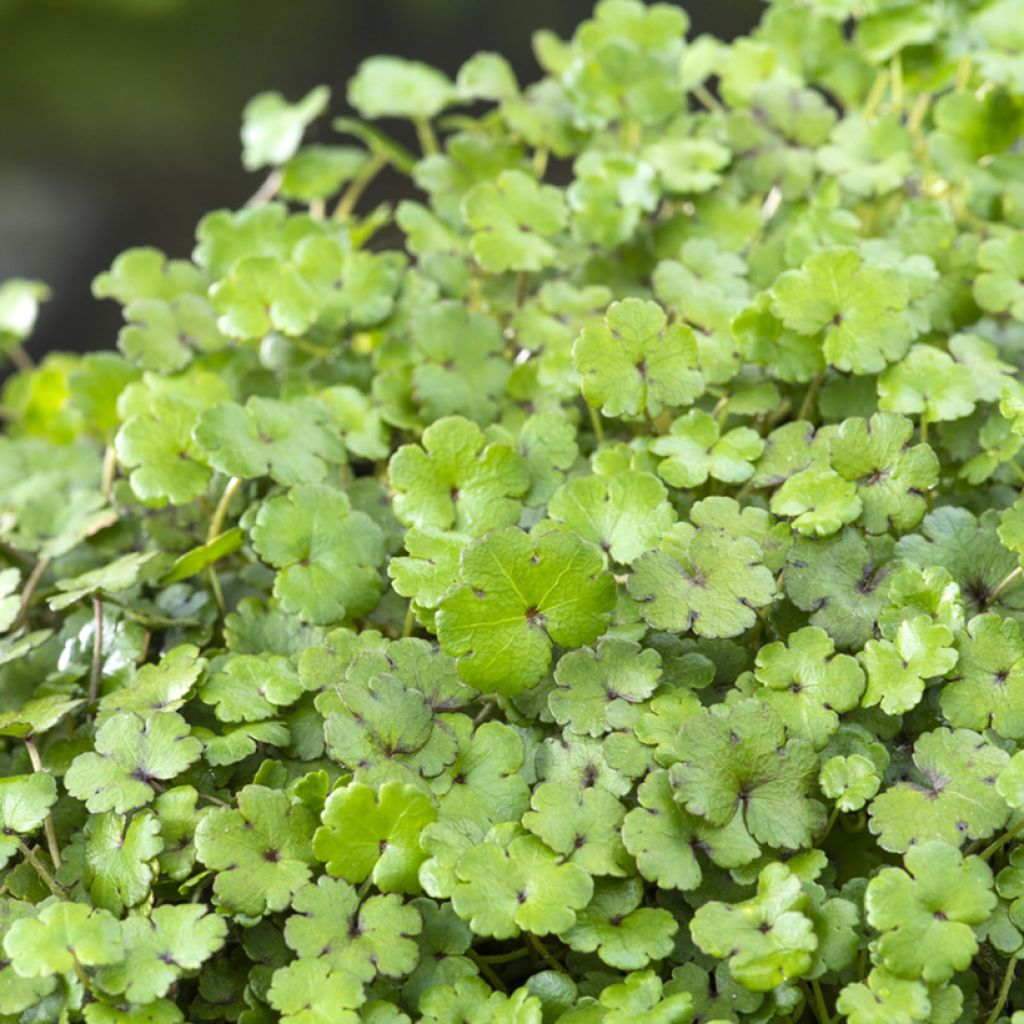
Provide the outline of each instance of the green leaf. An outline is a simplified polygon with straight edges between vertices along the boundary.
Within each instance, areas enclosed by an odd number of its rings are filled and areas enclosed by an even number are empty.
[[[655,439],[651,447],[652,453],[665,457],[658,465],[658,474],[673,487],[692,488],[705,483],[709,477],[729,483],[744,483],[754,474],[754,464],[763,451],[763,442],[754,430],[744,427],[739,427],[722,434],[714,418],[701,410],[694,409],[673,422],[669,433]]]
[[[473,232],[470,242],[470,249],[479,265],[489,273],[502,273],[506,271],[537,272],[554,262],[558,250],[549,240],[564,228],[567,218],[565,201],[560,190],[550,185],[540,185],[526,173],[516,170],[501,171],[494,181],[480,182],[467,192],[462,202],[462,216]]]
[[[117,814],[103,814],[89,820],[85,832],[85,866],[84,880],[95,905],[117,914],[122,914],[125,908],[138,905],[148,896],[157,873],[156,858],[163,848],[159,821],[153,813],[144,812],[135,815],[129,820]]]
[[[903,314],[909,300],[909,290],[903,278],[863,263],[859,255],[851,249],[834,249],[812,254],[801,269],[788,271],[778,278],[772,290],[772,311],[786,327],[800,334],[820,337],[826,361],[837,369],[858,374],[876,373],[904,355],[912,338],[912,332]]]
[[[604,632],[615,600],[615,586],[597,549],[570,532],[553,531],[534,538],[515,528],[506,528],[481,538],[465,550],[461,559],[459,584],[441,601],[437,617],[438,637],[444,651],[459,658],[459,673],[466,682],[480,690],[512,695],[533,686],[548,668],[553,642],[569,648],[590,644]]]
[[[135,914],[129,916],[122,926],[125,957],[120,963],[103,967],[98,974],[98,982],[105,991],[117,995],[122,994],[133,1003],[149,1003],[166,995],[172,986],[184,973],[198,969],[223,947],[228,931],[225,921],[201,905],[159,905],[147,915]]]
[[[679,746],[682,755],[669,774],[676,800],[690,813],[703,818],[712,826],[723,827],[738,816],[753,839],[768,846],[796,849],[808,845],[823,823],[822,806],[808,796],[817,777],[818,761],[811,744],[801,739],[788,739],[783,722],[769,707],[758,701],[743,701],[727,709],[711,710],[682,724]]]
[[[899,978],[881,968],[873,968],[865,983],[849,983],[841,991],[836,1004],[838,1010],[849,1018],[850,1024],[912,1024],[916,1021],[926,1020],[931,1008],[927,995],[927,989],[921,982]]]
[[[831,464],[841,477],[855,484],[862,511],[859,521],[869,533],[878,534],[893,530],[903,532],[916,527],[927,511],[928,493],[938,484],[939,466],[935,453],[925,444],[912,445],[913,425],[904,416],[881,412],[867,420],[858,417],[845,420],[834,435],[829,438],[829,455]]]
[[[461,417],[455,416],[438,420],[423,433],[423,445],[403,445],[392,456],[389,466],[389,479],[396,493],[394,501],[395,513],[404,524],[422,529],[430,527],[478,536],[497,528],[515,523],[519,515],[519,499],[529,488],[529,473],[523,458],[508,446],[499,444],[485,445],[483,434],[475,424]]]
[[[95,750],[78,754],[65,774],[64,783],[70,794],[83,801],[91,812],[98,813],[112,810],[120,814],[149,803],[154,799],[160,782],[172,779],[187,769],[202,753],[201,743],[190,735],[188,723],[174,711],[166,711],[144,718],[132,712],[121,712],[108,717],[96,731]]]
[[[587,648],[567,653],[559,660],[554,673],[556,687],[549,695],[548,702],[553,718],[561,725],[565,725],[574,733],[599,736],[618,728],[629,728],[638,718],[639,707],[657,690],[661,674],[661,657],[656,650],[642,650],[638,644],[628,640],[605,639],[593,650]]]
[[[682,809],[674,798],[667,771],[655,770],[648,775],[637,790],[640,806],[628,811],[621,828],[624,846],[635,859],[641,876],[664,889],[692,890],[699,886],[703,877],[703,870],[697,858],[697,851],[703,851],[714,864],[724,868],[737,867],[755,860],[759,854],[759,848],[746,829],[741,815],[735,815],[723,827],[716,827]]]
[[[644,893],[639,879],[632,878],[621,881],[605,881],[598,884],[591,902],[579,916],[576,925],[560,937],[574,950],[585,953],[596,952],[603,963],[618,970],[637,970],[645,967],[653,960],[661,960],[670,954],[674,945],[673,939],[679,927],[672,914],[664,909],[638,906]]]
[[[776,592],[772,573],[763,564],[763,551],[749,538],[735,538],[714,527],[703,526],[695,530],[687,524],[679,524],[665,532],[660,550],[642,555],[634,564],[634,571],[628,582],[629,593],[640,603],[640,611],[646,622],[654,628],[678,632],[691,630],[699,636],[712,638],[738,636],[756,622],[756,610],[770,604]]]
[[[119,923],[112,915],[102,909],[93,909],[83,904],[55,901],[45,905],[37,917],[16,920],[6,935],[3,943],[5,952],[17,974],[29,978],[68,973],[78,966],[97,966],[119,962],[124,954]]]
[[[417,872],[426,855],[419,848],[419,836],[423,828],[436,819],[436,811],[430,799],[416,787],[395,782],[385,782],[376,795],[371,787],[355,782],[333,792],[328,800],[322,816],[323,825],[314,836],[313,850],[318,860],[325,862],[329,874],[357,884],[369,878],[381,892],[419,892]]]
[[[202,818],[196,828],[195,840],[198,857],[207,866],[217,872],[214,887],[218,905],[227,912],[254,917],[285,909],[301,886],[309,879],[314,861],[311,846],[315,823],[309,811],[300,804],[292,804],[285,793],[257,785],[247,785],[237,795],[238,810],[216,808]]]
[[[956,637],[956,645],[959,656],[951,681],[944,686],[941,698],[942,711],[952,726],[980,731],[992,727],[999,735],[1012,739],[1024,738],[1024,644],[1019,622],[990,613],[974,617],[967,625],[967,629]]]
[[[18,278],[10,278],[0,283],[0,348],[6,348],[12,343],[17,344],[29,337],[33,331],[38,315],[40,303],[50,297],[50,289],[44,283]]]
[[[610,305],[603,323],[586,326],[573,346],[573,363],[581,377],[583,394],[589,404],[599,408],[607,416],[657,415],[664,406],[677,407],[690,405],[704,390],[703,378],[697,368],[697,348],[692,331],[681,325],[668,325],[666,315],[656,303],[630,298]]]
[[[378,570],[384,559],[384,539],[381,530],[365,513],[353,510],[345,494],[325,485],[307,483],[262,503],[250,531],[253,546],[263,560],[278,569],[273,590],[285,610],[318,624],[327,624],[361,616],[375,605],[384,583]]]
[[[759,876],[757,895],[737,905],[711,901],[698,909],[690,925],[693,941],[707,954],[728,960],[732,977],[750,991],[767,992],[791,978],[797,978],[808,972],[818,945],[812,922],[805,914],[807,899],[799,880],[783,864],[768,865]]]
[[[395,979],[407,974],[416,966],[419,955],[416,939],[422,929],[422,919],[417,909],[395,894],[372,896],[361,902],[356,892],[347,882],[322,876],[317,883],[304,885],[296,894],[292,905],[295,913],[288,918],[285,927],[285,941],[303,960],[318,957],[333,971],[343,972],[367,983],[379,975]]]
[[[396,57],[380,56],[362,61],[355,77],[349,83],[348,100],[361,116],[372,119],[388,117],[406,118],[414,120],[433,118],[456,100],[454,85],[442,73],[425,64]]]
[[[978,948],[973,927],[985,921],[995,904],[992,873],[987,864],[978,857],[963,857],[955,847],[941,842],[928,842],[910,849],[904,856],[906,869],[887,867],[869,882],[865,895],[865,905],[869,923],[883,933],[878,943],[878,950],[885,968],[898,976],[922,979],[932,984],[949,980],[955,972],[966,968]]]
[[[354,1011],[366,1001],[363,986],[357,978],[347,971],[334,970],[325,960],[304,957],[275,972],[267,996],[270,1005],[281,1014],[280,1020],[289,1024],[357,1024],[362,1018]]]
[[[675,513],[668,503],[666,489],[653,475],[634,471],[626,471],[610,476],[584,476],[571,479],[551,495],[548,504],[548,515],[585,539],[599,546],[617,562],[627,565],[644,552],[658,547],[663,532],[675,521]]]
[[[884,712],[891,715],[901,714],[916,706],[922,697],[927,679],[949,673],[957,663],[958,655],[952,646],[953,636],[946,626],[935,623],[927,616],[918,616],[900,623],[894,641],[885,640],[869,641],[865,646],[862,658],[867,674],[867,687],[864,697],[864,706],[880,705]]]
[[[19,835],[27,835],[39,829],[57,798],[56,783],[51,775],[41,772],[30,775],[9,775],[0,780],[0,861],[5,864],[19,849]]]
[[[593,883],[589,875],[575,863],[564,863],[539,840],[532,836],[518,836],[506,848],[496,843],[484,843],[473,847],[460,857],[456,866],[457,882],[452,898],[452,904],[457,914],[469,923],[475,934],[501,939],[516,937],[522,929],[539,936],[565,932],[575,924],[578,914],[590,901],[593,891]]]
[[[310,398],[291,399],[288,403],[254,396],[243,406],[233,403],[221,403],[205,410],[195,427],[194,438],[204,449],[210,466],[229,476],[248,478],[269,475],[274,481],[286,486],[320,482],[327,475],[327,463],[344,462],[345,452],[328,411],[318,402]]]
[[[547,847],[562,855],[565,861],[580,867],[593,877],[607,875],[621,877],[628,875],[628,861],[620,837],[620,827],[626,810],[611,793],[597,787],[580,789],[571,785],[552,781],[540,783],[533,791],[530,811],[522,816],[522,825],[543,841]]]
[[[982,271],[975,280],[974,295],[979,305],[985,310],[992,313],[1008,313],[1018,319],[1024,319],[1024,233],[1017,232],[1007,236],[988,239],[979,247],[977,257],[979,266]]]
[[[817,627],[807,627],[790,634],[785,643],[773,642],[762,647],[756,657],[755,676],[762,686],[755,695],[777,713],[791,735],[809,741],[819,750],[839,728],[839,715],[858,706],[865,684],[864,673],[853,657],[835,653],[833,641],[825,631]]]
[[[951,730],[940,728],[920,735],[914,745],[914,763],[916,770],[908,781],[898,782],[881,793],[871,804],[869,826],[882,848],[894,852],[902,852],[933,839],[957,846],[967,839],[987,838],[1003,825],[1008,815],[1008,808],[996,788],[997,777],[1010,759],[1004,751],[990,744],[978,734],[965,729]]]
[[[89,571],[75,577],[57,581],[57,589],[62,592],[49,599],[50,608],[55,611],[60,611],[85,598],[102,593],[117,593],[133,587],[138,581],[143,567],[153,558],[155,553],[130,553],[103,567]]]
[[[317,86],[295,104],[288,103],[279,92],[265,92],[254,96],[245,107],[241,132],[243,147],[243,166],[250,171],[269,166],[280,166],[286,163],[298,150],[304,132],[308,125],[325,111],[330,97],[330,90],[325,86]]]

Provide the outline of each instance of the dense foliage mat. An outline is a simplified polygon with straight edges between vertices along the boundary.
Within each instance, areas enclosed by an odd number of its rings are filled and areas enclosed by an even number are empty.
[[[248,205],[205,217],[190,261],[132,249],[95,280],[94,293],[125,308],[117,350],[31,362],[24,348],[46,288],[20,279],[0,286],[0,346],[18,368],[4,388],[0,485],[0,1018],[5,1022],[375,1024],[1001,1023],[1024,1021],[1024,983],[1014,976],[1024,940],[1024,332],[1024,1],[773,2],[756,33],[731,45],[687,35],[681,8],[605,0],[569,42],[537,34],[542,80],[524,89],[498,54],[473,56],[455,79],[404,58],[367,59],[347,87],[355,117],[333,122],[343,141],[302,142],[330,101],[323,87],[296,103],[264,93],[244,111],[243,159],[264,181]],[[368,210],[365,190],[378,174],[417,199]]]

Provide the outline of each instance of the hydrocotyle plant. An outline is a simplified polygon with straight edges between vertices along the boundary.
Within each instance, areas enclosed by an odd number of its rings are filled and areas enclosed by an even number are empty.
[[[296,102],[264,93],[243,114],[243,163],[263,180],[249,204],[204,217],[190,259],[134,248],[96,278],[93,292],[125,310],[116,349],[31,361],[24,348],[46,288],[22,279],[0,285],[0,346],[17,368],[4,387],[0,467],[0,1021],[7,1023],[470,1024],[1022,1024],[1024,991],[1014,971],[1024,948],[1024,193],[1024,1],[775,0],[754,33],[729,45],[689,33],[680,7],[604,0],[569,41],[537,33],[541,80],[523,87],[499,54],[474,55],[453,78],[413,60],[374,56],[351,79],[336,141],[302,142],[330,101],[325,87]],[[369,209],[367,188],[380,175],[406,200]]]

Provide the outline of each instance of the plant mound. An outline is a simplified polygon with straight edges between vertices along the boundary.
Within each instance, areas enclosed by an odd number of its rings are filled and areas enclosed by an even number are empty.
[[[356,115],[332,122],[345,141],[302,142],[330,99],[322,87],[295,104],[268,92],[244,111],[243,162],[265,180],[248,205],[203,218],[191,260],[140,247],[122,254],[92,287],[125,310],[117,350],[31,361],[24,348],[46,288],[21,279],[0,287],[0,347],[18,367],[5,386],[0,454],[0,1022],[112,1024],[555,1024],[891,1024],[1024,1021],[1024,985],[1014,973],[1024,947],[1024,444],[1024,4],[1019,0],[773,2],[749,39],[689,39],[681,8],[605,0],[571,40],[535,36],[544,78],[525,88],[496,53],[473,56],[454,79],[412,60],[369,58],[347,86]],[[368,209],[366,190],[379,173],[409,175],[418,198]]]

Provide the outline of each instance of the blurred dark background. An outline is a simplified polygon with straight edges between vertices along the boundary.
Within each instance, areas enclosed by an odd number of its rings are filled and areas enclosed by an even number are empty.
[[[292,101],[321,81],[333,87],[332,113],[344,112],[344,85],[362,58],[380,52],[424,60],[454,75],[465,58],[479,50],[499,50],[513,63],[522,83],[538,77],[530,46],[531,31],[544,26],[566,37],[591,12],[592,0],[374,0],[0,0],[0,281],[13,275],[45,280],[54,290],[29,347],[37,357],[50,349],[78,350],[111,347],[121,320],[116,305],[91,299],[89,283],[125,247],[148,244],[180,257],[190,253],[196,221],[211,208],[240,206],[262,180],[241,170],[239,134],[241,108],[253,93],[276,88]],[[760,14],[759,0],[690,0],[691,35],[709,31],[726,39],[750,30]]]

